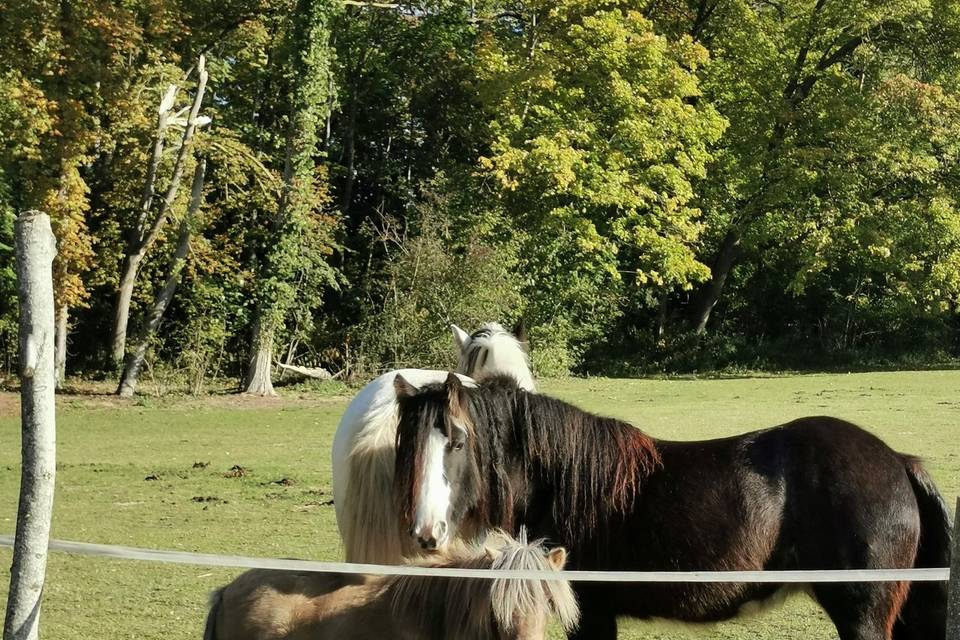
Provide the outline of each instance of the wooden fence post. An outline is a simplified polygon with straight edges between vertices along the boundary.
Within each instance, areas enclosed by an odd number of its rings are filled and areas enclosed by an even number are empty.
[[[15,226],[16,265],[18,281],[19,317],[19,358],[21,389],[22,468],[15,543],[3,635],[3,640],[35,640],[38,636],[41,598],[45,574],[53,501],[55,472],[55,376],[54,357],[55,335],[52,263],[56,254],[55,241],[47,214],[27,210],[16,219]]]
[[[953,544],[949,582],[949,593],[947,615],[947,623],[946,640],[960,640],[960,497],[958,497],[954,520]]]

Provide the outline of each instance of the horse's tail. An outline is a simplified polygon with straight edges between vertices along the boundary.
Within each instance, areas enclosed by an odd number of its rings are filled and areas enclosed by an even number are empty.
[[[211,594],[210,599],[210,606],[205,625],[203,640],[217,640],[216,622],[222,607],[224,589],[220,588]]]
[[[903,455],[902,459],[917,501],[921,523],[919,545],[914,564],[914,568],[934,568],[950,566],[952,528],[950,514],[944,500],[919,460],[913,456]],[[943,582],[914,582],[911,587],[894,629],[893,638],[897,640],[917,640],[945,637],[947,598],[947,584]]]
[[[347,459],[347,479],[342,508],[343,520],[341,529],[344,542],[346,561],[351,562],[390,564],[400,564],[405,552],[409,552],[403,544],[400,528],[400,518],[394,499],[394,487],[395,442],[397,421],[395,406],[393,412],[383,412],[366,426],[358,437]]]

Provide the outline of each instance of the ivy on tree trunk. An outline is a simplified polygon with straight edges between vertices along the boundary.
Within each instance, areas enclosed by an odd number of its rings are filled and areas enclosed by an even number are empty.
[[[257,301],[249,353],[248,367],[242,386],[243,392],[261,395],[274,395],[271,376],[275,334],[282,325],[287,311],[296,294],[294,279],[300,258],[301,246],[310,211],[315,205],[315,163],[320,141],[319,130],[324,126],[331,106],[329,77],[332,53],[330,46],[330,22],[339,4],[330,0],[299,0],[293,17],[294,23],[289,42],[289,53],[293,76],[291,91],[291,112],[285,137],[285,155],[282,192],[276,216],[273,220],[258,270]]]

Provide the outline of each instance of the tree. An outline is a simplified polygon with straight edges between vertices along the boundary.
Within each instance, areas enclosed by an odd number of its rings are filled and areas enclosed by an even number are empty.
[[[47,550],[53,509],[54,483],[56,471],[54,337],[54,301],[52,263],[57,250],[48,215],[35,211],[26,211],[17,218],[16,229],[18,291],[20,307],[19,356],[21,380],[22,465],[16,536],[3,635],[4,640],[37,640],[41,600],[45,576]]]
[[[271,378],[275,337],[294,298],[296,290],[294,278],[300,259],[299,252],[311,222],[311,214],[318,209],[315,158],[318,152],[320,126],[325,122],[330,105],[330,21],[335,11],[334,3],[324,0],[299,0],[288,38],[290,112],[287,118],[284,144],[283,189],[276,214],[270,225],[257,274],[257,304],[254,316],[249,361],[242,388],[247,393],[270,395],[274,394]]]
[[[695,249],[702,227],[693,198],[695,181],[703,177],[711,157],[710,146],[722,133],[725,123],[711,106],[700,101],[696,70],[709,59],[705,49],[688,38],[673,40],[657,35],[637,2],[594,3],[571,0],[559,3],[525,2],[517,12],[506,12],[491,23],[492,37],[484,39],[481,52],[483,88],[493,116],[491,151],[481,159],[481,168],[497,183],[500,202],[524,239],[520,267],[529,284],[526,289],[534,325],[566,324],[574,340],[596,338],[620,310],[622,297],[635,298],[654,292],[687,289],[707,276],[707,269],[697,260]]]
[[[129,397],[134,394],[145,359],[147,348],[155,335],[165,312],[175,294],[188,253],[198,211],[202,203],[206,161],[201,159],[195,167],[191,190],[190,202],[186,213],[181,221],[174,254],[170,261],[164,286],[156,296],[154,303],[149,312],[142,321],[138,336],[133,348],[127,356],[117,393],[122,397]]]
[[[711,267],[711,278],[695,299],[689,316],[693,330],[703,333],[736,263],[744,256],[758,255],[768,246],[783,245],[784,221],[800,220],[815,196],[823,203],[825,194],[816,194],[809,179],[811,131],[819,130],[819,142],[841,134],[854,112],[844,109],[825,119],[821,114],[843,101],[878,91],[887,75],[896,69],[917,70],[923,44],[935,23],[930,17],[931,3],[921,0],[903,3],[836,3],[825,0],[799,0],[754,5],[718,0],[697,0],[679,5],[688,10],[672,11],[669,4],[662,7],[662,23],[675,33],[688,33],[711,48],[715,59],[702,70],[704,94],[731,123],[699,198],[709,230],[708,246],[712,253],[703,258]],[[766,220],[777,219],[777,236],[764,233]],[[791,224],[800,239],[804,224]]]
[[[169,85],[160,102],[152,153],[149,160],[135,224],[127,230],[126,249],[118,289],[112,345],[112,358],[115,363],[120,363],[124,357],[131,301],[142,261],[159,237],[170,215],[170,210],[178,196],[181,179],[192,150],[195,131],[209,122],[209,117],[199,116],[208,78],[205,56],[201,55],[196,66],[198,77],[192,104],[174,113],[175,101],[179,86]],[[156,193],[158,173],[163,155],[168,128],[172,125],[182,127],[171,176],[164,196],[154,211],[153,201]]]
[[[81,167],[90,160],[90,149],[96,139],[97,127],[92,112],[97,101],[96,86],[102,72],[101,57],[92,54],[108,27],[86,17],[98,12],[99,6],[64,1],[58,3],[46,2],[20,6],[4,12],[6,25],[0,31],[6,77],[28,101],[28,108],[43,109],[41,125],[28,125],[38,137],[35,154],[18,153],[18,165],[13,173],[17,186],[16,200],[20,208],[38,208],[50,214],[59,249],[54,267],[57,304],[57,384],[62,383],[66,357],[66,338],[70,308],[83,303],[88,294],[80,277],[93,263],[92,239],[88,232],[86,216],[89,208],[88,187],[81,174]]]

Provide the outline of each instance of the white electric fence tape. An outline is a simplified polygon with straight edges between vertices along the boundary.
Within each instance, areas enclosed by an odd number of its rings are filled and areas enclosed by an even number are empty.
[[[840,570],[762,571],[665,571],[542,571],[466,569],[458,568],[433,568],[409,565],[398,566],[277,559],[171,551],[67,541],[51,540],[48,547],[52,551],[119,559],[220,567],[249,568],[383,575],[466,577],[487,579],[506,578],[514,579],[565,580],[585,582],[633,582],[664,583],[668,582],[771,583],[873,582],[902,581],[948,581],[949,568]],[[0,535],[0,547],[13,547],[14,537],[8,535]]]

